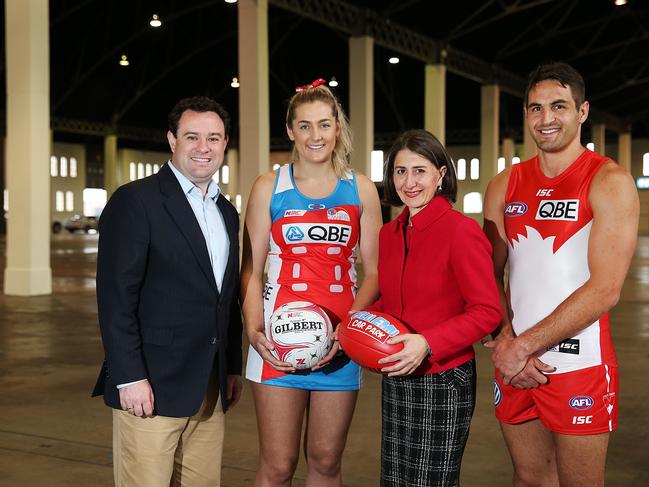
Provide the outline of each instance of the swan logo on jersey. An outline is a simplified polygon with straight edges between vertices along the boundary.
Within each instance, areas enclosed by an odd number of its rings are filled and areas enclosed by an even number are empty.
[[[293,242],[303,240],[304,234],[300,228],[296,225],[290,225],[285,232],[285,237],[288,242]]]
[[[518,217],[526,213],[528,209],[528,205],[522,202],[510,202],[506,207],[503,214],[507,217]]]
[[[350,221],[350,217],[348,213],[343,209],[335,208],[331,208],[327,210],[327,216],[328,220],[349,221]]]
[[[307,223],[299,223],[291,225],[282,225],[282,231],[287,242],[292,243],[298,242],[303,243],[325,243],[345,245],[349,242],[351,235],[351,227],[347,225],[328,223],[315,224]]]
[[[502,399],[502,393],[500,388],[498,382],[494,380],[494,405],[497,407],[500,403]]]
[[[592,397],[588,396],[572,396],[569,401],[569,405],[572,409],[581,411],[590,409],[594,404]]]
[[[569,200],[541,200],[537,212],[535,219],[539,220],[578,221],[579,212],[579,199],[571,199]]]

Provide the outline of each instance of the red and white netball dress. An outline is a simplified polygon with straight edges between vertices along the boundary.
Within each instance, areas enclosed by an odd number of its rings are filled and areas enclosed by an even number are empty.
[[[512,167],[505,199],[504,222],[509,254],[509,295],[513,313],[512,324],[517,336],[535,325],[554,311],[557,306],[587,281],[590,275],[588,263],[588,248],[593,216],[588,197],[593,178],[603,165],[611,160],[586,149],[578,159],[561,174],[553,178],[546,177],[540,170],[538,156]],[[538,416],[551,429],[558,432],[575,433],[607,431],[613,428],[617,409],[614,405],[617,385],[617,362],[610,335],[609,315],[605,313],[596,321],[574,336],[552,346],[538,358],[544,362],[557,368],[548,385],[530,391],[536,402],[534,410],[518,411],[517,419],[508,408],[514,404],[514,399],[500,389],[502,382],[497,382],[496,387],[497,412],[502,421],[516,423]],[[544,404],[550,408],[547,415],[540,411]],[[505,387],[510,392],[521,391],[511,387]],[[542,399],[538,394],[550,394]]]
[[[344,178],[340,178],[334,191],[327,197],[320,199],[307,198],[298,191],[293,178],[293,164],[283,166],[278,169],[273,193],[270,204],[271,226],[267,279],[264,291],[264,318],[267,322],[274,310],[284,303],[296,301],[309,301],[321,307],[329,316],[334,326],[346,317],[355,297],[356,279],[355,263],[360,236],[360,224],[361,204],[354,173],[350,170]],[[314,390],[357,390],[360,386],[361,377],[360,368],[346,357],[338,357],[325,367],[316,371],[300,371],[290,374],[281,373],[265,362],[251,345],[249,351],[245,376],[250,380],[266,384]]]

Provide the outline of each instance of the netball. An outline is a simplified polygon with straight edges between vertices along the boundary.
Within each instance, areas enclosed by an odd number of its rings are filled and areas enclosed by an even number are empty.
[[[275,310],[268,321],[265,332],[267,337],[275,349],[274,354],[278,359],[289,363],[297,369],[309,369],[318,363],[329,351],[332,345],[333,329],[332,324],[327,314],[318,306],[309,302],[301,301],[285,303]]]
[[[338,339],[343,350],[353,361],[363,367],[379,373],[381,368],[390,364],[379,364],[378,360],[398,352],[403,349],[403,343],[393,344],[386,343],[388,339],[401,334],[410,333],[407,327],[397,319],[387,314],[374,311],[361,311],[354,314],[345,322],[341,323],[338,333]]]

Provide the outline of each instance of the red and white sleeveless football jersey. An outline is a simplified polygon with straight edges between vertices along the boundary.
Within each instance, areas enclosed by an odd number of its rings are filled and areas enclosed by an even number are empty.
[[[538,156],[512,167],[505,199],[504,222],[509,250],[509,290],[514,330],[518,335],[530,328],[554,311],[557,306],[587,281],[590,275],[588,263],[588,245],[593,216],[588,197],[593,177],[608,159],[586,149],[579,158],[561,174],[552,178],[546,177],[540,170]],[[539,359],[555,367],[557,374],[602,364],[617,365],[610,335],[608,312],[576,335],[550,347]]]

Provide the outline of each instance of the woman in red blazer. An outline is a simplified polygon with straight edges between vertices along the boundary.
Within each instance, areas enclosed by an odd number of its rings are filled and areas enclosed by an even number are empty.
[[[476,221],[451,208],[457,194],[457,180],[452,159],[439,141],[426,130],[409,130],[397,139],[389,154],[385,170],[384,197],[389,204],[406,206],[398,217],[382,227],[379,240],[379,284],[381,296],[372,308],[397,317],[414,332],[391,339],[393,343],[403,342],[404,350],[384,359],[382,395],[382,457],[381,486],[458,486],[460,466],[475,403],[475,363],[472,345],[495,329],[501,318],[500,302],[492,268],[491,247]]]

